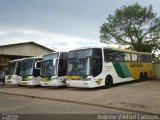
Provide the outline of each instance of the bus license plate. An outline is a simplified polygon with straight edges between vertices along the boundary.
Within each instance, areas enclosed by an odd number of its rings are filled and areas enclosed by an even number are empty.
[[[8,81],[6,82],[10,84],[11,82],[12,81]]]
[[[28,83],[26,82],[21,82],[22,85],[26,85]]]

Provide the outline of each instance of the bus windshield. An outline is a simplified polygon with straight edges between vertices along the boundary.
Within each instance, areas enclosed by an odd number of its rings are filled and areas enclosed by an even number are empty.
[[[80,58],[76,60],[70,60],[68,63],[68,68],[67,72],[68,70],[67,74],[70,75],[74,75],[72,76],[77,75],[83,76],[90,75],[90,66],[89,68],[90,64],[90,58]]]
[[[6,75],[14,75],[15,74],[16,62],[11,62],[10,61],[9,66],[6,72]]]
[[[92,49],[86,49],[82,50],[78,50],[69,52],[69,59],[83,58],[90,57],[92,56]]]
[[[67,71],[67,75],[72,76],[87,76],[91,75],[96,76],[101,73],[102,69],[102,50],[97,48],[93,48],[95,49],[89,49],[77,50],[69,52],[68,66]]]
[[[21,76],[28,75],[32,75],[33,73],[33,69],[34,61],[36,60],[32,59],[26,59],[25,61],[24,59],[21,67],[20,74]]]
[[[16,74],[19,75],[20,74],[20,70],[22,65],[22,61],[18,61],[16,69]]]
[[[53,65],[53,60],[48,60],[46,61],[42,61],[41,74],[41,76],[55,76],[57,72],[56,71],[56,67],[57,66]]]
[[[58,62],[55,60],[58,59],[59,55],[58,51],[57,53],[53,53],[45,55],[42,60],[41,73],[40,71],[41,76],[56,76],[57,74],[57,70],[58,64],[57,66]],[[54,59],[56,62],[57,63],[53,63]]]
[[[85,49],[83,50],[71,51],[69,54],[68,67],[67,71],[67,75],[71,75],[75,76],[73,75],[78,75],[83,76],[90,75],[90,59],[92,58],[90,58],[92,55],[92,49]]]

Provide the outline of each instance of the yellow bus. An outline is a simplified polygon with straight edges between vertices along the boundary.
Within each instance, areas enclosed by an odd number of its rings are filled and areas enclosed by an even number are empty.
[[[85,48],[81,48],[70,51],[68,57],[68,66],[66,80],[67,78],[66,83],[68,87],[74,87],[91,88],[103,86],[106,88],[110,88],[113,84],[130,81],[137,80],[138,80],[142,81],[152,77],[153,73],[152,66],[151,54],[147,53],[133,51],[131,50],[117,49],[102,47],[83,47]]]

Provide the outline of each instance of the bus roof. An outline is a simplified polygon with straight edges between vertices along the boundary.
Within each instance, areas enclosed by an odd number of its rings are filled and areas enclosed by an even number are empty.
[[[37,59],[42,58],[40,55],[39,57],[35,57],[23,58],[23,60],[30,59]]]
[[[24,59],[17,59],[9,61],[10,62],[22,61]]]
[[[134,53],[145,54],[149,54],[151,53],[145,52],[139,52],[134,50],[126,49],[113,49],[116,50],[121,51]]]
[[[69,52],[61,51],[57,51],[55,52],[51,52],[44,55],[43,56],[43,57],[47,55],[49,55],[55,53],[67,53]]]
[[[146,52],[140,52],[128,49],[122,49],[116,48],[112,48],[101,46],[90,46],[86,47],[82,47],[71,50],[69,51],[73,51],[87,49],[98,48],[105,49],[106,48],[107,49],[119,51],[128,52],[134,53],[145,54],[149,54],[150,56],[150,53]]]
[[[71,51],[81,50],[85,49],[98,48],[105,48],[101,46],[88,46],[86,47],[82,47],[70,50]]]

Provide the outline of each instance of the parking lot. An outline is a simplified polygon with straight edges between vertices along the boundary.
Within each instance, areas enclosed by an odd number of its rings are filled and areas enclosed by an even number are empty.
[[[147,80],[149,81],[137,82],[132,82],[115,85],[112,88],[108,89],[99,88],[93,89],[70,88],[64,87],[31,87],[17,86],[19,87],[13,86],[0,86],[0,113],[9,112],[9,113],[30,114],[35,114],[39,113],[40,114],[44,113],[53,114],[84,114],[107,113],[146,113],[160,113],[160,80]]]

